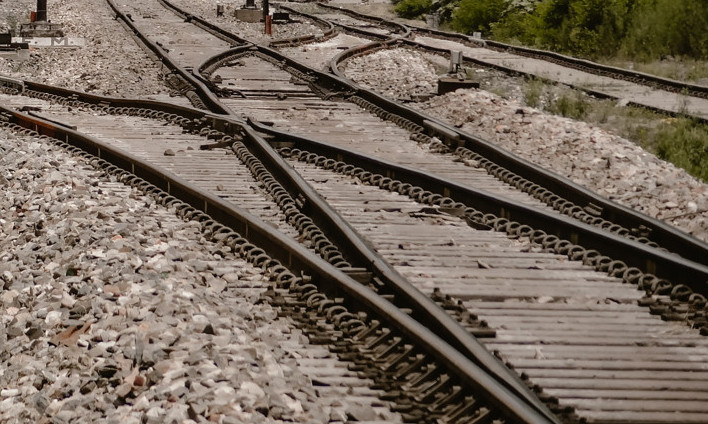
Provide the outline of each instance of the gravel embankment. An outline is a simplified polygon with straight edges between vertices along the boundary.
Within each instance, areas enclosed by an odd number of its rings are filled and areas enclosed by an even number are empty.
[[[517,101],[510,101],[483,90],[459,90],[414,105],[423,111],[443,119],[468,132],[482,137],[533,163],[540,165],[619,203],[670,223],[704,241],[708,240],[708,186],[671,164],[661,160],[629,141],[593,125],[545,113],[539,110],[523,106]],[[394,98],[408,98],[410,92],[432,92],[430,86],[437,78],[434,66],[428,63],[422,54],[403,49],[376,52],[365,57],[354,58],[346,64],[347,75],[364,86],[372,88]]]
[[[65,36],[84,38],[87,45],[78,49],[54,48],[41,48],[33,49],[28,60],[0,58],[0,73],[11,76],[107,96],[142,97],[159,94],[169,94],[170,90],[162,81],[159,64],[153,62],[119,22],[115,20],[106,0],[57,0],[48,3],[48,16],[54,22],[63,23]],[[1,23],[6,25],[16,21],[29,22],[29,11],[36,9],[36,1],[20,0],[10,2],[0,2],[0,16],[5,16]]]
[[[308,379],[294,364],[304,338],[267,303],[256,302],[266,283],[259,270],[231,254],[226,247],[203,240],[197,223],[178,220],[173,213],[120,183],[112,182],[82,160],[31,137],[18,137],[0,129],[0,180],[5,194],[0,200],[0,320],[0,422],[94,423],[99,422],[147,423],[211,421],[220,423],[292,421],[301,422],[324,422],[329,415]]]

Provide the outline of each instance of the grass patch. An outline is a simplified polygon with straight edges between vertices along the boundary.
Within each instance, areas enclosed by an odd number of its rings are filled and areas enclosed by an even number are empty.
[[[656,151],[657,156],[674,164],[686,170],[691,174],[708,183],[708,127],[694,120],[683,118],[677,118],[669,125],[662,127],[656,135],[657,144]]]
[[[644,73],[681,81],[695,82],[708,81],[708,62],[686,58],[678,58],[655,61],[644,62],[618,58],[601,60],[600,62],[612,66],[629,69]]]

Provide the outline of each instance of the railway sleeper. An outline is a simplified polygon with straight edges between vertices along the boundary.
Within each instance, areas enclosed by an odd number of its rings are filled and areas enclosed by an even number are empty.
[[[374,387],[379,387],[390,394],[389,399],[399,403],[405,422],[428,422],[432,418],[448,423],[487,422],[505,422],[500,412],[494,412],[477,401],[471,390],[456,382],[454,377],[424,355],[416,354],[415,342],[411,343],[362,311],[355,314],[348,311],[344,298],[331,299],[321,292],[308,276],[297,277],[279,262],[232,230],[212,220],[208,215],[177,199],[138,177],[62,141],[41,135],[42,139],[51,140],[60,147],[85,158],[95,167],[115,176],[117,180],[136,188],[165,206],[174,208],[176,213],[185,220],[195,220],[200,223],[204,235],[236,252],[244,259],[262,268],[273,284],[261,297],[278,307],[281,314],[292,317],[301,326],[311,342],[326,345],[346,361],[356,358],[360,373],[374,380]],[[37,132],[6,121],[1,126],[23,134],[39,136]]]
[[[645,292],[646,296],[638,302],[639,305],[648,307],[651,313],[660,316],[666,320],[676,320],[680,318],[692,327],[699,328],[702,335],[708,335],[708,307],[705,295],[693,292],[688,286],[659,278],[606,256],[595,250],[588,250],[567,240],[562,240],[557,237],[493,214],[483,214],[474,208],[448,198],[435,196],[422,188],[399,181],[393,181],[379,174],[375,174],[341,161],[333,165],[326,156],[314,157],[312,153],[298,149],[280,149],[281,155],[320,166],[327,163],[330,170],[359,179],[365,184],[377,186],[382,189],[405,195],[417,201],[427,203],[435,207],[445,204],[446,211],[455,210],[458,216],[465,216],[466,220],[503,232],[512,237],[527,237],[532,242],[541,246],[549,252],[565,255],[572,260],[579,261],[609,275],[617,277]],[[687,313],[681,314],[684,309]]]
[[[434,418],[443,423],[488,422],[492,421],[474,421],[481,417],[500,418],[480,404],[462,385],[452,383],[453,378],[443,373],[412,345],[384,326],[380,321],[373,319],[353,330],[339,330],[324,312],[329,308],[344,308],[334,302],[323,308],[312,309],[304,306],[312,303],[312,297],[316,299],[313,305],[329,303],[325,296],[318,296],[315,288],[304,280],[294,278],[287,284],[279,284],[262,295],[279,307],[280,314],[294,319],[311,342],[324,345],[342,361],[349,362],[348,369],[357,373],[360,378],[370,379],[374,382],[371,388],[382,391],[381,400],[393,403],[390,410],[401,413],[404,422],[415,423],[431,422]],[[351,315],[359,322],[367,321],[366,314]]]

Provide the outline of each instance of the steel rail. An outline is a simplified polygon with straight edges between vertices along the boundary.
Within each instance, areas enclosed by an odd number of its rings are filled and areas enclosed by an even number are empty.
[[[280,57],[286,65],[292,66],[297,69],[298,67],[306,72],[310,72],[312,71],[300,64],[295,63],[297,62],[287,60]],[[267,54],[273,55],[271,50],[260,46],[256,46],[256,50],[262,53]],[[337,78],[333,78],[329,77],[330,78],[322,78],[325,79],[329,79],[330,81],[334,81],[336,85],[341,85],[341,80]]]
[[[402,37],[409,37],[412,31],[410,26],[380,17],[363,14],[346,8],[328,5],[324,3],[317,3],[318,5],[328,9],[336,10],[336,11],[360,20],[367,21],[382,26],[396,28],[396,32],[400,32]],[[340,25],[342,24],[334,23],[336,25]]]
[[[398,24],[407,26],[411,31],[424,33],[474,44],[480,47],[491,48],[500,51],[506,51],[528,57],[539,58],[556,63],[565,64],[571,67],[604,76],[610,76],[614,78],[627,80],[656,88],[660,88],[677,93],[685,92],[694,97],[708,98],[708,86],[684,82],[645,73],[602,64],[583,59],[543,50],[511,45],[497,41],[476,39],[463,34],[425,28],[407,24]],[[373,21],[380,21],[388,25],[397,23],[387,19],[364,14],[338,6],[334,6],[323,3],[317,3],[320,7],[337,11],[351,16],[355,16]]]
[[[171,3],[163,0],[156,0],[164,7],[185,20],[185,22],[191,23],[212,34],[228,42],[234,43],[238,45],[242,44],[247,45],[253,44],[250,41],[224,30],[218,26],[207,21],[198,16],[192,14],[182,10]]]
[[[242,131],[251,136],[248,146],[267,167],[287,187],[297,186],[297,192],[305,194],[311,205],[317,205],[317,212],[313,220],[316,224],[327,227],[330,233],[345,233],[346,237],[339,239],[348,241],[341,249],[350,255],[359,257],[362,266],[378,271],[378,276],[388,283],[399,298],[404,300],[404,306],[411,308],[422,322],[426,322],[440,333],[445,340],[457,347],[466,357],[470,358],[527,403],[550,419],[553,415],[528,389],[522,381],[492,355],[471,335],[438,306],[397,273],[367,245],[360,238],[336,212],[323,202],[304,180],[287,165],[274,150],[247,127],[242,127]],[[244,123],[221,116],[211,116],[199,110],[147,100],[132,101],[127,99],[108,98],[40,84],[31,83],[28,88],[74,98],[94,104],[129,107],[136,106],[149,108],[158,105],[162,110],[178,114],[182,111],[186,111],[192,119],[208,120],[217,128],[230,132]],[[237,47],[206,60],[199,68],[218,61],[254,48],[273,53],[270,49],[245,45]],[[342,88],[338,79],[325,74],[326,78],[320,83],[337,90]],[[296,69],[308,70],[306,66],[288,59],[282,62]]]
[[[346,296],[347,303],[355,308],[369,312],[416,342],[419,348],[441,363],[454,375],[474,390],[483,392],[479,396],[495,407],[512,422],[527,423],[549,423],[558,421],[543,415],[491,376],[425,326],[403,312],[397,307],[318,257],[295,241],[290,239],[256,217],[207,191],[201,189],[173,174],[154,166],[143,160],[86,135],[43,119],[25,114],[0,106],[0,115],[4,120],[15,123],[43,135],[61,140],[134,175],[175,197],[210,215],[212,219],[243,235],[293,272],[309,275],[322,291],[333,297]],[[250,134],[253,130],[243,126],[244,133]],[[240,125],[237,121],[229,121],[233,124]]]
[[[558,84],[558,82],[549,77],[543,77],[530,73],[510,68],[502,65],[486,62],[483,60],[468,56],[463,56],[464,61],[479,66],[500,71],[508,75],[534,78],[549,84]],[[639,108],[674,117],[687,117],[700,123],[708,124],[708,118],[694,115],[679,111],[673,111],[654,106],[642,104],[631,100],[626,102],[626,106]],[[610,99],[616,101],[626,100],[621,97],[586,87],[581,84],[563,83],[562,84],[574,89],[584,92],[599,99]],[[448,56],[450,52],[450,49],[441,48],[425,44],[409,39],[403,39],[402,42],[411,48],[423,50],[441,55]]]
[[[518,377],[502,364],[477,342],[475,338],[465,330],[446,313],[427,297],[417,297],[416,309],[425,311],[427,315],[435,318],[429,325],[439,324],[438,331],[442,331],[453,344],[467,347],[461,354],[466,358],[473,358],[484,366],[484,372],[491,374],[491,379],[505,390],[491,393],[494,395],[505,396],[504,391],[509,391],[523,406],[527,411],[534,411],[529,416],[540,415],[546,422],[556,422],[556,418],[540,400],[530,393],[528,389]],[[249,128],[245,126],[240,122],[223,117],[211,117],[215,126],[222,126],[226,129],[233,131],[235,127],[241,127],[242,131],[249,135],[251,140],[261,140],[260,145],[267,148],[271,157],[279,157],[275,151]],[[231,113],[203,84],[197,80],[195,85],[201,90],[205,91],[217,111]],[[307,72],[310,68],[286,58],[283,62],[295,68]],[[128,25],[140,35],[140,39],[156,47],[152,42],[134,26]],[[406,292],[419,292],[404,278],[402,282],[406,287]],[[257,48],[271,55],[276,54],[274,50],[258,45]],[[337,79],[327,75],[329,83],[336,86],[340,83]],[[175,11],[182,12],[165,0],[158,0]],[[336,214],[327,204],[326,207],[327,214]],[[184,71],[175,63],[170,60],[170,64],[178,70]],[[284,171],[293,170],[285,164]],[[356,238],[357,243],[361,243],[361,238]],[[218,120],[223,120],[220,125],[216,124]],[[114,11],[120,14],[113,4]],[[279,169],[270,170],[277,173]],[[125,16],[121,14],[125,20],[129,23]],[[304,182],[298,174],[300,181]],[[305,183],[308,189],[312,189]]]
[[[125,14],[118,9],[113,0],[105,0],[113,10],[117,18],[122,20],[131,30],[134,35],[146,46],[161,59],[162,63],[168,66],[174,72],[178,74],[185,80],[194,87],[194,91],[207,108],[214,113],[227,114],[231,113],[206,86],[205,84],[180,66],[155,43],[145,36]]]
[[[320,42],[335,36],[337,32],[333,23],[318,17],[308,15],[307,17],[320,27],[323,28],[323,34],[320,38],[313,35],[307,35],[296,37],[274,40],[269,42],[267,46],[274,47],[284,47],[297,45],[312,42]],[[297,13],[295,10],[281,5],[280,8],[305,17],[305,15]]]
[[[467,331],[463,328],[444,311],[397,272],[361,238],[359,234],[336,212],[319,195],[297,172],[292,169],[272,147],[254,132],[246,127],[251,142],[247,146],[251,151],[290,193],[293,197],[302,196],[306,201],[304,208],[317,226],[327,234],[329,239],[335,241],[348,260],[353,262],[353,266],[362,267],[373,272],[398,297],[397,306],[411,309],[418,320],[436,328],[443,338],[460,350],[482,367],[548,416],[552,415],[536,396],[531,394],[524,383],[503,365]],[[199,69],[207,68],[226,59],[231,55],[238,55],[244,52],[244,48],[236,48],[208,59],[200,65]],[[327,86],[337,85],[338,81],[324,73]],[[288,59],[283,64],[296,68],[304,66]],[[219,121],[225,119],[220,117],[215,120],[215,127],[222,129]],[[263,47],[255,47],[259,51],[268,51]]]
[[[407,38],[411,36],[412,32],[409,28],[404,25],[393,22],[374,19],[366,19],[380,25],[387,25],[396,29],[396,35],[394,36],[382,34],[353,26],[335,22],[327,21],[331,25],[342,28],[347,32],[353,33],[366,38],[385,41],[390,39]],[[281,6],[281,9],[303,16],[309,19],[323,19],[316,16],[317,15],[308,14],[286,6]]]
[[[410,35],[416,30],[427,31],[444,38],[478,45],[485,48],[487,44],[496,42],[479,40],[464,35],[420,28],[408,25],[412,32],[404,37],[388,37],[358,28],[356,32],[378,40],[382,43],[381,46],[372,46],[367,50],[364,45],[355,47],[360,50],[350,55],[342,56],[344,60],[357,55],[372,53],[380,48],[393,48],[392,41],[397,40],[412,48],[420,49],[442,55],[448,55],[451,50],[428,45],[411,39]],[[535,78],[550,84],[559,83],[551,78],[541,77],[537,75],[464,55],[464,61],[483,67],[498,70],[509,75],[529,77]],[[704,124],[708,124],[708,118],[694,115],[680,111],[673,111],[654,106],[638,103],[634,101],[627,101],[627,106],[640,108],[675,117],[687,117]],[[576,84],[562,83],[569,87],[579,90],[601,99],[612,99],[616,101],[626,100],[620,97]],[[590,72],[602,76],[610,76],[607,71],[593,72],[579,65],[572,68]],[[336,9],[352,16],[369,16],[343,8]],[[293,11],[311,19],[315,19],[315,15],[308,14],[287,8]],[[662,87],[668,91],[681,92],[677,89],[672,90],[668,87]],[[657,84],[645,84],[652,87],[663,88]],[[386,20],[382,18],[368,17],[372,20]],[[322,7],[333,8],[332,6],[320,3]],[[333,24],[343,27],[349,31],[349,27],[339,24]],[[588,62],[581,59],[569,58],[582,62]],[[563,64],[559,59],[551,62]],[[528,57],[539,58],[528,53]],[[491,50],[503,50],[498,47]],[[623,78],[634,82],[632,78]],[[708,96],[697,96],[707,98]]]
[[[256,132],[243,121],[229,117],[209,114],[202,110],[147,100],[135,100],[119,98],[109,98],[36,83],[29,83],[28,89],[45,92],[73,99],[78,102],[85,102],[106,107],[150,108],[169,113],[182,114],[195,121],[211,125],[212,127],[231,135],[237,134],[247,137],[244,141],[249,149],[294,197],[300,194],[307,200],[306,209],[313,222],[328,233],[338,238],[338,246],[347,256],[357,258],[355,265],[374,272],[398,298],[397,307],[405,307],[411,309],[418,321],[427,323],[430,328],[434,328],[442,338],[512,391],[549,417],[553,416],[540,401],[528,391],[526,385],[492,355],[469,333],[436,304],[417,290],[394,270],[360,238],[356,232],[325,202],[317,194]],[[237,47],[233,51],[240,51],[248,47]],[[246,227],[244,235],[249,233]]]

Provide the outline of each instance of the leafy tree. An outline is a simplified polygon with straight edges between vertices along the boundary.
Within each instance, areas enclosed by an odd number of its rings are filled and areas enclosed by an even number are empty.
[[[679,2],[671,0],[638,0],[631,15],[632,25],[623,44],[623,52],[628,56],[643,60],[659,59],[664,56],[673,55],[689,56],[698,59],[708,59],[708,10],[708,3],[704,0],[683,0]]]
[[[544,0],[538,6],[531,19],[527,39],[532,39],[539,46],[556,50],[592,57],[614,53],[618,50],[626,29],[628,12],[634,0]]]

